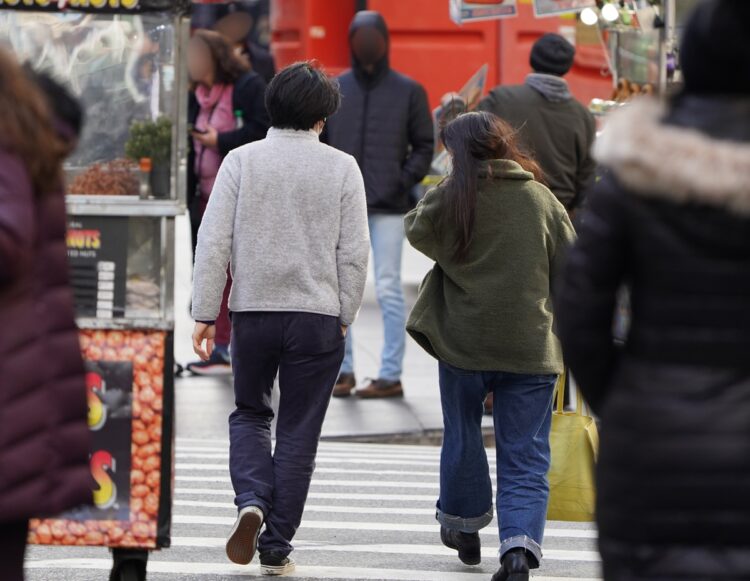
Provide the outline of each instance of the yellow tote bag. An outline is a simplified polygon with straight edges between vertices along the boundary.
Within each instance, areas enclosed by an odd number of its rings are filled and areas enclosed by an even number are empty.
[[[565,377],[563,373],[558,382],[555,392],[550,441],[551,449],[551,467],[548,475],[550,486],[550,495],[548,513],[548,520],[561,521],[590,522],[594,520],[595,502],[596,495],[594,470],[599,448],[599,436],[595,421],[588,412],[584,413],[584,402],[579,390],[578,392],[576,412],[564,412]]]

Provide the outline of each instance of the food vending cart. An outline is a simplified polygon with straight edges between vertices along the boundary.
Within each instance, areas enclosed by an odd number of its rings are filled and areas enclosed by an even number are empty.
[[[81,99],[87,116],[78,148],[65,164],[68,216],[68,249],[86,376],[92,446],[90,457],[94,503],[52,519],[31,521],[30,543],[50,545],[104,546],[113,549],[114,563],[110,580],[135,581],[144,578],[148,551],[169,547],[173,477],[174,371],[173,355],[174,219],[184,211],[187,134],[187,87],[185,54],[189,33],[188,4],[180,0],[73,0],[58,3],[47,0],[0,0],[0,45],[10,49],[23,61],[63,82]]]

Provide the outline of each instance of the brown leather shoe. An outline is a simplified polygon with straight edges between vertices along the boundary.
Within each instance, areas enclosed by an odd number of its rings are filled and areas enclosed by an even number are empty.
[[[338,398],[349,397],[356,386],[356,379],[354,373],[341,373],[335,385],[333,392],[333,396]]]
[[[404,393],[401,381],[390,381],[381,379],[377,379],[371,381],[366,387],[357,390],[356,394],[359,398],[366,399],[388,398],[403,397]]]

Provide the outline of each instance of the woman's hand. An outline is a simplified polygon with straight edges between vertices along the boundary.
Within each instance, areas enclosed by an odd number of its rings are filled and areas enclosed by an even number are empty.
[[[200,143],[205,147],[216,148],[218,145],[218,131],[209,125],[206,129],[205,133],[201,133],[193,132],[193,137]]]
[[[199,356],[202,361],[208,361],[214,349],[214,342],[216,333],[216,329],[215,325],[208,325],[204,323],[196,322],[193,334],[192,336],[194,352]],[[203,346],[204,339],[206,343],[205,350]]]

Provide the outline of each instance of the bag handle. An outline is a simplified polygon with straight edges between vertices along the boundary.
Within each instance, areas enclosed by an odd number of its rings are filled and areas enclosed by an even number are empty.
[[[556,411],[559,415],[564,413],[565,393],[565,387],[568,374],[567,368],[559,377],[555,389],[555,403]],[[585,403],[582,395],[580,389],[576,389],[576,409],[575,414],[580,416],[591,417],[590,411]]]

